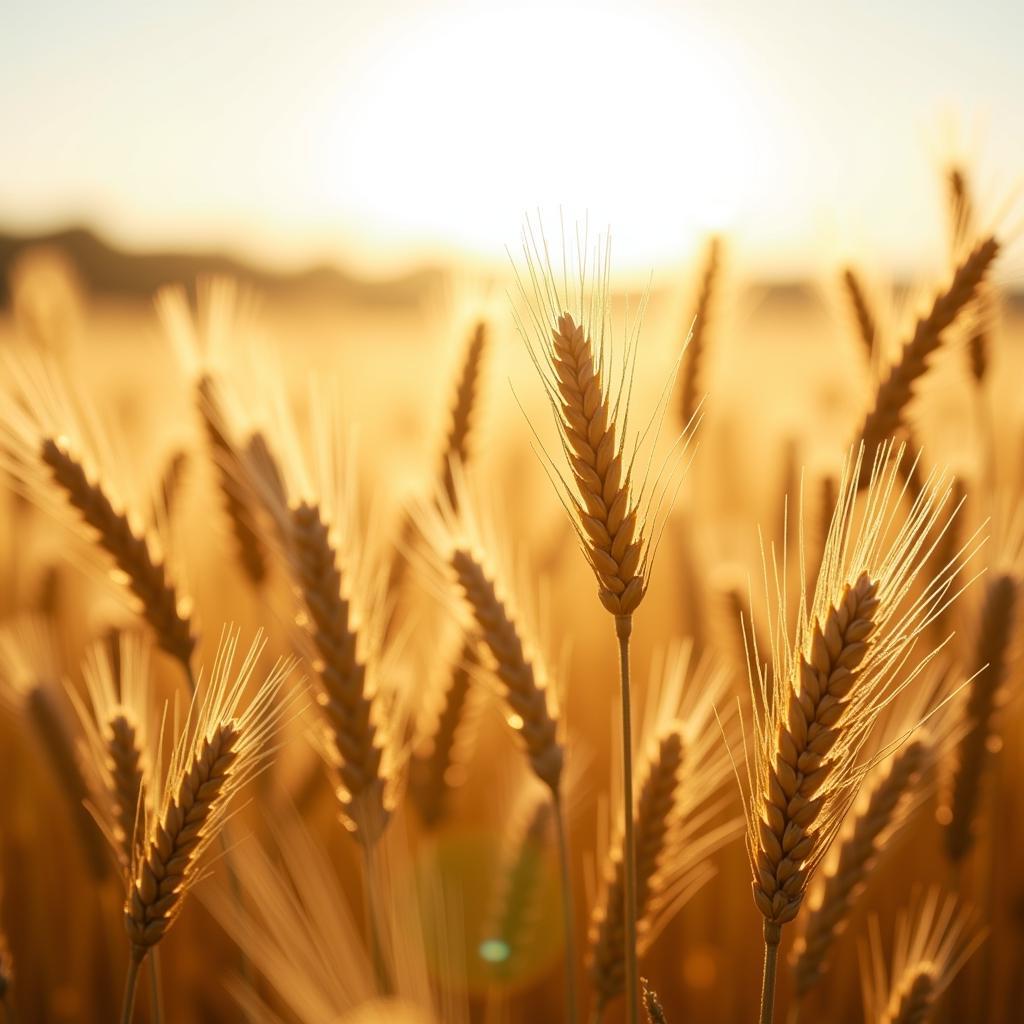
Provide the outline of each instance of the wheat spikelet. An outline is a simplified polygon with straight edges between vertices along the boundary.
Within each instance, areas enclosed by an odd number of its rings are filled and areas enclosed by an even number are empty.
[[[683,370],[680,405],[680,419],[684,427],[692,421],[700,405],[700,379],[709,320],[716,292],[720,270],[722,242],[720,238],[713,236],[708,242],[692,324],[689,328],[689,336]]]
[[[456,385],[449,424],[443,448],[440,476],[443,488],[449,502],[455,505],[456,493],[452,471],[453,461],[466,466],[469,461],[473,422],[476,410],[481,373],[487,345],[487,325],[481,321],[475,327],[466,351]]]
[[[550,706],[548,693],[534,656],[528,652],[522,632],[508,602],[500,596],[495,578],[487,571],[482,558],[467,547],[457,547],[451,552],[449,563],[485,644],[491,653],[504,698],[515,719],[510,719],[519,733],[534,772],[554,793],[558,794],[564,760],[564,751],[558,737],[557,720]]]
[[[974,298],[1000,248],[999,243],[990,237],[977,245],[960,263],[948,288],[936,297],[929,312],[918,320],[912,337],[904,346],[900,356],[878,387],[872,408],[867,414],[858,435],[864,442],[870,456],[883,441],[895,436],[905,424],[905,410],[911,398],[916,381],[924,374],[929,359],[941,344],[943,333]],[[866,475],[861,482],[861,486],[868,484]],[[865,474],[871,468],[865,462]]]
[[[794,976],[797,996],[802,997],[818,983],[826,970],[828,953],[846,923],[853,906],[884,846],[890,839],[911,805],[913,790],[924,768],[929,751],[923,739],[912,738],[887,761],[866,794],[866,799],[839,843],[838,857],[833,867],[825,873],[819,899],[811,906],[804,931],[794,947]]]
[[[256,429],[250,436],[245,446],[245,456],[253,473],[270,495],[274,504],[278,506],[287,505],[286,484],[277,457],[272,450],[264,432]]]
[[[288,705],[281,697],[292,664],[279,662],[242,709],[242,702],[264,645],[258,638],[235,671],[238,634],[228,634],[222,641],[208,686],[197,689],[186,724],[174,746],[171,760],[153,807],[136,833],[123,916],[135,964],[140,963],[150,949],[162,939],[182,909],[183,900],[196,880],[200,856],[219,833],[234,797],[268,763],[270,736]]]
[[[135,531],[126,514],[117,510],[100,483],[90,481],[83,465],[66,446],[53,438],[46,438],[42,443],[39,454],[42,461],[51,471],[53,479],[88,526],[95,531],[98,544],[111,556],[130,590],[139,601],[144,618],[151,627],[161,649],[188,667],[196,644],[186,603],[180,599],[168,576],[164,563],[152,553],[146,535]]]
[[[165,461],[159,484],[158,493],[159,506],[153,518],[169,520],[173,517],[180,496],[183,480],[187,473],[189,457],[186,451],[180,449],[171,453]]]
[[[988,750],[999,693],[1006,677],[1020,586],[1018,578],[1010,572],[998,572],[987,581],[974,660],[975,675],[970,685],[964,712],[965,732],[958,746],[950,796],[947,809],[948,823],[945,830],[946,852],[952,862],[959,862],[967,855],[973,843],[973,831],[984,773],[989,757]]]
[[[862,980],[866,1020],[875,1024],[922,1024],[934,1018],[938,1002],[958,973],[984,940],[984,931],[979,928],[974,914],[959,907],[954,896],[941,897],[938,890],[932,889],[922,898],[914,898],[911,913],[903,912],[898,919],[891,971],[885,967],[877,919],[872,919],[868,949],[861,948]]]
[[[369,846],[379,840],[393,807],[385,764],[384,744],[377,721],[368,663],[361,648],[360,622],[354,612],[330,532],[318,506],[301,503],[289,510],[290,554],[294,575],[309,615],[307,628],[317,653],[314,666],[322,687],[318,699],[336,756],[333,764],[341,783],[338,793],[346,826]]]
[[[905,664],[908,649],[940,605],[949,599],[947,583],[955,565],[936,578],[924,580],[915,598],[910,589],[931,555],[928,538],[940,532],[950,486],[926,486],[897,530],[892,534],[893,510],[903,495],[897,484],[901,454],[884,445],[873,464],[863,510],[855,509],[862,455],[846,464],[823,563],[810,609],[804,600],[793,644],[776,642],[772,655],[773,689],[760,671],[753,681],[755,746],[748,768],[747,833],[755,901],[764,916],[766,945],[777,945],[781,927],[796,916],[814,870],[824,856],[858,790],[866,770],[858,755],[884,706],[913,680],[929,657],[910,670]]]
[[[248,579],[257,587],[263,583],[267,574],[266,556],[252,496],[239,478],[239,471],[242,461],[233,441],[214,377],[205,372],[196,383],[199,407],[226,514],[234,536],[239,561]]]
[[[457,736],[464,721],[467,701],[471,690],[473,666],[477,663],[475,638],[467,638],[452,668],[439,710],[425,738],[424,749],[412,757],[409,770],[410,792],[426,825],[431,828],[442,820],[451,786],[451,770],[455,762],[455,752]]]

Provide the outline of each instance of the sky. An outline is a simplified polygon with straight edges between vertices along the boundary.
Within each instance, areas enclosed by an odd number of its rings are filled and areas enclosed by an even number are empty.
[[[372,276],[454,257],[502,261],[528,210],[610,225],[620,266],[636,270],[680,261],[709,230],[728,230],[761,272],[786,276],[848,251],[894,271],[935,265],[943,238],[939,166],[952,153],[969,157],[987,196],[1005,196],[1024,175],[1024,4],[862,0],[858,3],[731,0],[507,3],[458,0],[313,0],[278,3],[4,0],[0,14],[0,108],[5,140],[0,161],[0,229],[35,230],[84,221],[128,247],[223,247],[281,267],[327,258]]]

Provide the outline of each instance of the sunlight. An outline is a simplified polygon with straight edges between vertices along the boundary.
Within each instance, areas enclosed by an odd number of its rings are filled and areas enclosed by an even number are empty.
[[[356,229],[415,245],[446,238],[451,245],[494,256],[496,239],[514,240],[525,208],[588,210],[599,222],[616,224],[619,266],[644,267],[691,250],[695,236],[729,226],[749,192],[744,186],[759,149],[753,90],[744,80],[744,71],[721,42],[667,14],[661,18],[609,11],[583,12],[571,4],[545,9],[541,22],[519,11],[490,10],[422,21],[388,40],[388,58],[360,67],[337,110],[325,160],[325,201],[337,209],[360,209],[364,220]],[[666,108],[679,114],[667,124]]]

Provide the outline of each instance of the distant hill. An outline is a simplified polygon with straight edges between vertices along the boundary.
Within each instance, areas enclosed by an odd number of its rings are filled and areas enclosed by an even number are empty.
[[[111,245],[87,228],[74,227],[50,233],[33,235],[17,235],[0,232],[0,308],[10,305],[9,270],[20,253],[34,247],[51,247],[62,251],[71,261],[87,290],[94,294],[149,298],[160,286],[171,283],[190,283],[202,275],[228,275],[254,286],[264,293],[302,292],[335,298],[340,301],[364,304],[410,305],[418,302],[439,276],[439,271],[425,270],[383,282],[363,281],[329,265],[317,265],[295,273],[274,273],[233,256],[214,252],[172,252],[140,253],[123,250]]]

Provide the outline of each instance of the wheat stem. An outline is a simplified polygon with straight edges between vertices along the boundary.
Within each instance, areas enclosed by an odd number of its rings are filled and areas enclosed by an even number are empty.
[[[780,928],[776,923],[765,920],[764,925],[765,953],[764,961],[759,1024],[772,1024],[774,1017],[774,1009],[778,953],[780,938]]]
[[[555,820],[561,876],[562,904],[564,939],[565,985],[566,1011],[568,1024],[578,1024],[578,997],[576,979],[576,960],[574,926],[574,914],[568,840],[566,822],[561,797],[557,791],[552,791],[552,802]]]
[[[121,1011],[120,1024],[131,1024],[133,1014],[138,978],[145,951],[133,945],[131,950]]]
[[[362,853],[364,881],[364,910],[366,934],[379,992],[382,996],[392,995],[395,991],[385,959],[378,908],[376,902],[375,869],[375,843],[364,838],[359,844]]]
[[[623,835],[625,970],[626,1018],[630,1024],[637,1024],[639,1004],[639,978],[637,954],[637,927],[636,858],[633,807],[632,749],[632,729],[631,718],[629,643],[632,630],[632,615],[616,615],[615,620],[619,651],[623,774],[623,801],[624,831]]]
[[[161,970],[159,948],[154,946],[150,959],[151,1004],[153,1024],[162,1024],[164,1017],[163,988],[161,981]]]

